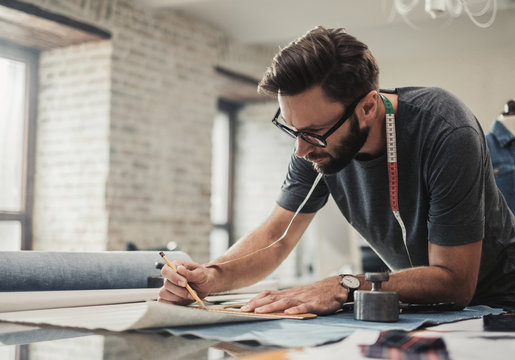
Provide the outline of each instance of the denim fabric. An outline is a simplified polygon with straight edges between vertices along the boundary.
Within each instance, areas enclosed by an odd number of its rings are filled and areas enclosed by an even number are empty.
[[[487,143],[491,157],[494,173],[495,180],[498,187],[505,198],[512,212],[515,212],[515,141],[515,135],[510,132],[499,120],[495,120],[492,125],[491,132],[487,133],[486,136]]]
[[[33,251],[9,251],[0,253],[0,291],[35,291],[68,290],[112,289],[135,288],[147,288],[148,277],[160,275],[160,270],[156,269],[155,263],[163,261],[157,251],[115,251],[93,252],[55,252]],[[190,261],[189,256],[179,251],[166,253],[169,260],[181,260]]]
[[[350,335],[357,330],[374,330],[378,331],[397,330],[411,331],[424,327],[470,319],[480,318],[488,314],[501,314],[503,309],[496,309],[485,306],[472,306],[460,311],[409,313],[399,315],[399,321],[394,323],[365,321],[355,320],[352,312],[340,312],[330,315],[307,320],[286,319],[267,321],[255,321],[251,322],[210,325],[198,325],[178,327],[168,327],[164,331],[177,336],[193,335],[203,339],[215,340],[224,342],[245,341],[250,342],[254,341],[262,345],[271,346],[277,346],[291,348],[322,345],[340,340]],[[339,357],[335,356],[330,359],[349,359],[343,355]]]

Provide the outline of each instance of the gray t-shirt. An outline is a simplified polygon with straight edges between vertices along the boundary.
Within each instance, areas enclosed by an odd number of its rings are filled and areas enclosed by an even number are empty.
[[[407,244],[414,266],[428,265],[428,242],[439,245],[459,245],[483,240],[481,266],[475,297],[472,303],[495,304],[515,304],[515,218],[496,186],[491,163],[483,132],[476,118],[464,104],[451,94],[439,88],[401,88],[394,90],[398,95],[398,107],[395,115],[398,165],[399,209],[407,231]],[[393,271],[410,267],[403,241],[400,227],[393,215],[390,204],[386,153],[369,161],[354,160],[337,174],[324,176],[302,211],[315,212],[323,207],[330,193],[347,220],[367,241],[376,252]],[[311,163],[293,155],[278,201],[279,206],[294,212],[309,190],[317,174]]]

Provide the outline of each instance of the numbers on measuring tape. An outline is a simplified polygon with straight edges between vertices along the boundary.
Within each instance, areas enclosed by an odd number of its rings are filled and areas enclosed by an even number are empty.
[[[407,238],[405,225],[400,215],[398,200],[399,191],[398,180],[397,153],[397,146],[395,130],[395,118],[393,106],[389,100],[385,96],[381,95],[385,106],[386,118],[386,134],[387,152],[388,172],[389,186],[390,202],[393,214],[400,226],[403,240],[410,264],[413,268],[413,265],[407,245]]]

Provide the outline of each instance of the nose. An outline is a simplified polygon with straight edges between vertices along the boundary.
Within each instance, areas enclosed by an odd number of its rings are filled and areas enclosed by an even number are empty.
[[[315,146],[307,142],[303,139],[301,137],[297,137],[296,140],[296,148],[295,153],[297,157],[303,157],[307,155],[313,151],[315,147]]]

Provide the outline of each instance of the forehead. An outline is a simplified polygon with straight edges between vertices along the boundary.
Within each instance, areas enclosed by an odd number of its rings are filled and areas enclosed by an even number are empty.
[[[282,117],[286,123],[299,129],[314,126],[323,126],[334,121],[342,115],[343,109],[343,105],[339,102],[331,100],[325,95],[318,85],[297,95],[287,96],[278,95],[278,100]]]

